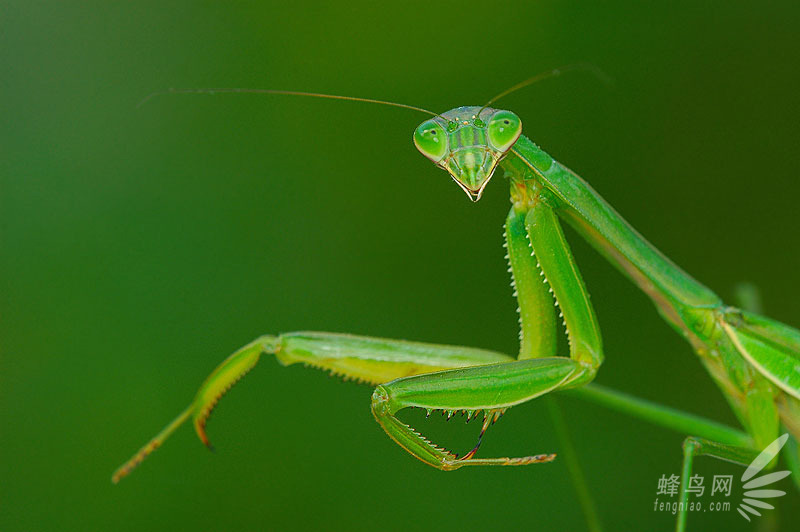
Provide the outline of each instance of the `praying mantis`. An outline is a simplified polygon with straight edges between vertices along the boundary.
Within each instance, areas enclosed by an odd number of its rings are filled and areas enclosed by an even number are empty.
[[[800,331],[771,319],[727,305],[709,289],[695,280],[649,243],[585,181],[522,134],[522,119],[512,111],[490,107],[497,99],[545,77],[540,75],[513,86],[482,106],[459,107],[440,114],[417,107],[378,100],[289,91],[238,89],[193,89],[169,92],[254,92],[352,100],[408,108],[432,115],[415,130],[412,139],[420,152],[451,177],[473,202],[477,202],[498,168],[503,169],[509,185],[511,206],[505,221],[504,243],[519,311],[520,345],[517,357],[482,349],[321,332],[300,332],[261,336],[229,356],[205,380],[190,405],[111,476],[114,483],[125,477],[190,417],[201,442],[210,447],[205,424],[219,399],[267,353],[283,365],[300,363],[375,386],[371,399],[371,412],[390,438],[418,460],[447,472],[466,466],[519,466],[550,462],[557,457],[550,452],[520,457],[478,457],[481,438],[507,409],[549,393],[564,391],[686,434],[683,453],[682,489],[691,475],[694,457],[705,455],[746,465],[784,431],[800,439]],[[661,317],[691,345],[743,427],[743,431],[590,383],[603,362],[604,354],[599,325],[586,287],[561,227],[564,221],[651,299]],[[468,420],[484,414],[478,444],[462,457],[437,445],[396,417],[398,411],[411,407],[467,416]],[[800,476],[796,445],[783,449],[796,481]],[[565,328],[570,353],[558,353],[559,318]],[[677,530],[685,529],[686,513],[679,513]],[[558,75],[564,69],[548,72],[546,76]]]

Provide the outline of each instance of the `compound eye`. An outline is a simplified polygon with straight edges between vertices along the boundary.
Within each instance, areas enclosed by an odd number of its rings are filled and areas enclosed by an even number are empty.
[[[414,134],[414,142],[419,151],[428,158],[434,162],[438,162],[443,159],[447,151],[447,138],[443,128],[436,120],[428,120],[420,125],[416,130]]]
[[[495,149],[501,152],[507,152],[520,136],[522,129],[521,119],[514,113],[509,111],[497,111],[489,120],[487,128],[487,134],[490,145]]]

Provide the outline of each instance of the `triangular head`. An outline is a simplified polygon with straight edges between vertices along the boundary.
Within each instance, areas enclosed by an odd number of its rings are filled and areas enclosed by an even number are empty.
[[[520,136],[522,129],[521,119],[511,111],[475,106],[464,106],[449,111],[424,122],[414,132],[414,142],[420,152],[441,168],[447,171],[473,201],[478,201],[495,170],[499,161],[505,156]]]

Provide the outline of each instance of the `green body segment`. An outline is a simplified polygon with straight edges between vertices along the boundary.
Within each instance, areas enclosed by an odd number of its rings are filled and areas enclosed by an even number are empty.
[[[589,367],[595,368],[601,364],[603,359],[600,333],[595,314],[590,302],[588,292],[573,258],[565,237],[554,212],[550,205],[549,194],[544,191],[538,191],[538,195],[531,201],[535,202],[526,216],[526,224],[537,259],[547,281],[552,287],[557,303],[560,307],[570,345],[571,356]]]
[[[520,325],[520,342],[519,359],[525,358],[555,356],[557,348],[557,329],[553,295],[550,291],[540,267],[532,251],[532,246],[525,223],[527,212],[525,205],[516,205],[511,208],[506,221],[505,231],[507,255],[510,264],[509,271],[512,275],[512,284],[514,288],[514,295],[517,299]]]
[[[796,330],[789,328],[782,324],[751,313],[741,312],[729,322],[724,324],[725,331],[738,350],[746,359],[751,364],[782,390],[796,399],[800,399],[800,344]]]
[[[521,136],[504,162],[503,167],[512,174],[523,175],[525,179],[538,181],[556,197],[558,214],[569,223],[592,245],[654,300],[662,311],[672,314],[675,307],[715,307],[723,303],[714,293],[687,274],[648,242],[581,178],[551,157],[526,137]]]
[[[345,377],[375,384],[407,376],[479,364],[490,364],[507,361],[509,357],[503,354],[483,349],[368,337],[333,333],[307,332],[282,334],[274,351],[278,360],[283,364],[304,363]]]
[[[392,414],[403,408],[412,407],[435,410],[456,411],[498,410],[511,407],[539,396],[569,381],[581,369],[574,361],[565,357],[546,357],[496,364],[455,369],[400,379],[381,385],[380,389],[387,390],[388,412]]]

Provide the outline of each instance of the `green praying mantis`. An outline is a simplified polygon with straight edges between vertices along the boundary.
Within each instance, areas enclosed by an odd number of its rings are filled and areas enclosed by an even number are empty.
[[[727,304],[663,255],[622,218],[590,185],[522,134],[522,121],[514,112],[490,107],[498,98],[545,77],[558,75],[564,68],[526,80],[480,106],[459,107],[441,114],[407,105],[368,99],[289,91],[238,89],[193,89],[169,92],[253,92],[354,100],[413,109],[432,115],[414,131],[413,139],[418,150],[438,167],[446,171],[473,202],[477,202],[497,169],[502,168],[509,183],[511,207],[505,221],[505,245],[519,310],[520,345],[517,357],[482,349],[319,332],[301,332],[262,336],[229,356],[207,378],[188,407],[112,475],[114,484],[128,474],[190,417],[201,441],[210,447],[205,428],[208,417],[221,397],[266,354],[274,355],[281,365],[300,363],[374,385],[371,412],[387,435],[416,459],[446,472],[466,466],[517,466],[549,462],[557,455],[548,453],[519,457],[477,457],[483,434],[507,409],[551,392],[569,390],[573,394],[686,434],[681,494],[686,502],[686,486],[695,456],[706,455],[746,465],[784,431],[800,439],[800,330]],[[585,285],[561,227],[563,220],[650,298],[663,319],[688,341],[717,385],[745,430],[739,430],[589,383],[593,380],[604,358],[600,329]],[[484,414],[478,444],[462,457],[434,443],[395,416],[400,410],[411,407],[467,416],[467,420]],[[569,356],[557,353],[558,318],[562,319],[569,345]],[[785,446],[787,460],[797,481],[800,476],[796,446]],[[686,514],[680,512],[677,529],[684,529]]]

